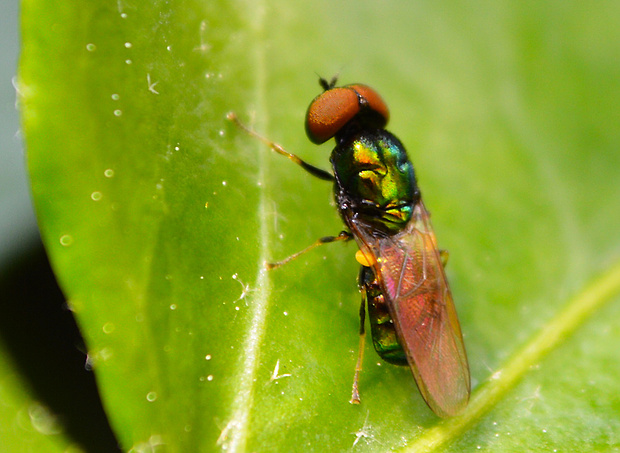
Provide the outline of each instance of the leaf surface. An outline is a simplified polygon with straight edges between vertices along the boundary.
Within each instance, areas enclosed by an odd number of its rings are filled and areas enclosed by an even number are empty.
[[[495,451],[528,447],[541,451],[620,446],[618,290],[620,169],[619,12],[615,4],[476,2],[341,3],[139,2],[54,3],[28,0],[23,3],[23,50],[19,83],[31,183],[41,231],[56,274],[81,327],[112,426],[126,450],[165,445],[166,451],[363,451],[444,449]],[[441,246],[451,251],[448,271],[470,361],[474,396],[469,412],[442,425],[424,404],[407,369],[384,365],[368,350],[361,382],[362,406],[348,404],[356,357],[359,300],[353,244],[326,246],[274,271],[264,272],[263,261],[281,259],[343,228],[331,204],[331,189],[241,132],[224,118],[231,109],[262,133],[319,167],[327,168],[330,145],[315,147],[305,139],[302,124],[307,103],[319,92],[314,71],[328,77],[340,71],[342,83],[362,82],[377,88],[392,109],[389,128],[407,146]],[[559,334],[538,344],[539,336],[548,329]],[[607,292],[597,292],[602,278],[607,278]],[[583,308],[567,319],[563,316],[575,306]],[[596,302],[583,306],[583,294]],[[489,397],[494,384],[502,391]]]

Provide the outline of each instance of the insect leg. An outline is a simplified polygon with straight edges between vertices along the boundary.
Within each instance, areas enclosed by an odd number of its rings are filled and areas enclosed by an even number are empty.
[[[442,266],[445,268],[448,262],[449,256],[449,251],[447,250],[439,250]]]
[[[260,135],[252,129],[242,123],[234,112],[229,112],[227,115],[227,119],[234,122],[241,129],[253,137],[259,140],[268,146],[274,151],[288,158],[295,163],[301,166],[305,170],[317,178],[328,181],[334,181],[334,176],[330,173],[312,165],[304,161],[296,155],[288,152],[281,145],[266,138]]]
[[[341,241],[345,242],[351,240],[353,237],[351,233],[346,231],[341,231],[338,236],[329,236],[323,237],[319,239],[314,243],[302,250],[288,257],[283,260],[273,263],[265,263],[267,269],[273,269],[281,266],[287,263],[305,253],[321,245],[333,242]]]
[[[359,381],[359,376],[362,369],[363,359],[363,355],[365,344],[365,333],[366,297],[364,291],[360,308],[360,337],[358,353],[358,357],[355,370],[353,383],[352,390],[352,396],[350,402],[352,404],[360,404],[359,387],[358,385]]]

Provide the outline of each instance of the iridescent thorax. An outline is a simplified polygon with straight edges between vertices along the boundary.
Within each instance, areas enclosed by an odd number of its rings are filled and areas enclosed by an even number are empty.
[[[357,132],[343,139],[332,152],[331,161],[336,179],[335,194],[338,205],[348,207],[385,232],[396,232],[402,229],[411,218],[413,207],[420,198],[413,167],[400,141],[390,133],[384,130],[366,130]]]

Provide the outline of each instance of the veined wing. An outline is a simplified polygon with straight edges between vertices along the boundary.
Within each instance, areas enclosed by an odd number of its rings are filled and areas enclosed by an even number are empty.
[[[470,392],[470,374],[460,326],[431,225],[428,212],[421,201],[415,206],[412,219],[404,230],[393,236],[378,235],[373,227],[356,218],[347,219],[362,252],[371,262],[386,297],[396,331],[419,389],[430,408],[441,417],[456,415],[464,409],[468,401]]]

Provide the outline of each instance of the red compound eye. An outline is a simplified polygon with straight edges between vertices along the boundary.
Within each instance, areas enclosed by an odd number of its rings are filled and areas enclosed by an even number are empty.
[[[386,104],[376,91],[365,85],[356,84],[328,89],[313,100],[308,109],[306,117],[306,131],[309,138],[313,143],[321,144],[333,137],[348,123],[355,118],[369,127],[382,128],[386,125],[389,118],[389,112]]]

